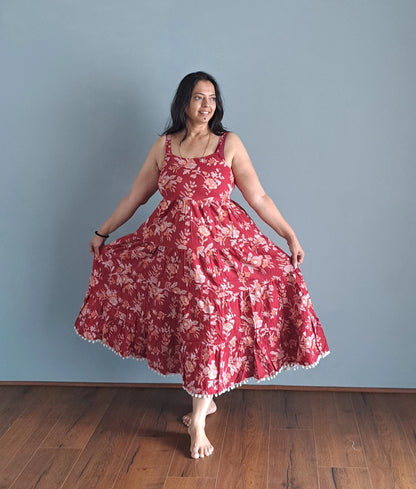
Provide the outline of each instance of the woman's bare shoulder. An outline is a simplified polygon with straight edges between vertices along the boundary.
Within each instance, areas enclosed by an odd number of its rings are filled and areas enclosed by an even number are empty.
[[[231,131],[227,131],[226,134],[226,141],[228,142],[232,142],[240,139],[237,134]]]
[[[165,149],[166,139],[166,135],[161,135],[163,136],[158,137],[153,146],[153,149],[158,150]]]
[[[224,153],[226,161],[232,166],[235,161],[235,157],[243,152],[245,153],[245,149],[243,144],[240,138],[237,134],[232,132],[228,132],[225,142],[224,149]]]
[[[244,145],[243,144],[240,138],[236,133],[232,132],[227,132],[227,134],[225,144],[227,146],[230,148],[234,148],[236,149],[240,148]]]
[[[153,154],[153,159],[155,160],[158,167],[161,168],[163,161],[165,157],[166,141],[166,135],[163,135],[159,137],[158,138],[153,145],[151,151],[152,156]]]

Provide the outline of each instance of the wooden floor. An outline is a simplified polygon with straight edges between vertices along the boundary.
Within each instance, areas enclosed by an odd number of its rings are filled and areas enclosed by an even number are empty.
[[[187,432],[179,420],[190,404],[190,397],[181,389],[153,389],[113,387],[0,386],[0,489],[255,489],[416,489],[416,394],[392,394],[248,390],[239,389],[217,398],[218,412],[207,419],[207,433],[215,448],[214,454],[206,459],[192,460],[189,456],[189,442]]]

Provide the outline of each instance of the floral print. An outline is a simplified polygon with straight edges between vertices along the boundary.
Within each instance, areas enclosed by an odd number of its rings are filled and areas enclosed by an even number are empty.
[[[163,199],[137,231],[102,247],[100,255],[94,259],[88,290],[75,325],[76,331],[87,340],[100,341],[121,356],[147,359],[149,367],[162,374],[181,373],[184,388],[193,396],[218,395],[252,378],[260,380],[271,378],[283,369],[298,367],[312,367],[329,352],[324,333],[312,306],[309,295],[299,269],[293,267],[289,256],[263,234],[244,210],[229,198],[234,186],[233,172],[224,159],[225,132],[215,153],[203,158],[185,159],[172,154],[170,136],[166,136],[166,153],[159,179],[159,190]]]

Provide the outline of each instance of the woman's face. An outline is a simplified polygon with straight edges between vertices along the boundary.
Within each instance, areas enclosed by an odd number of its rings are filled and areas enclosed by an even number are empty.
[[[201,124],[202,123],[208,123],[214,114],[216,109],[216,97],[214,85],[209,81],[205,80],[201,80],[196,83],[194,88],[188,105],[185,111],[187,118],[193,122]]]

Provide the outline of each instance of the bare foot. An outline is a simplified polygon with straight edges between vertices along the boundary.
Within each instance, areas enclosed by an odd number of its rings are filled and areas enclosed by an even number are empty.
[[[188,428],[188,433],[190,434],[191,442],[190,449],[191,457],[195,459],[207,457],[213,453],[214,448],[209,441],[205,433],[204,425],[195,426],[191,424]]]
[[[185,426],[190,427],[191,423],[192,412],[185,414],[182,418],[182,420],[185,425]],[[207,412],[207,415],[215,413],[217,411],[217,407],[214,401],[212,399],[211,402]]]

